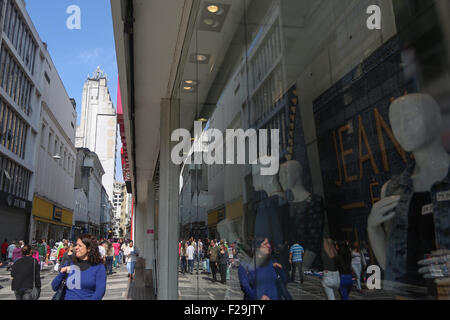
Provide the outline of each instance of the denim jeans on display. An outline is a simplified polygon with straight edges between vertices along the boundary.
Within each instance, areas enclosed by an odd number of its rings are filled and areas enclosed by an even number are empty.
[[[400,201],[395,210],[396,214],[390,223],[387,233],[388,237],[386,262],[385,279],[385,288],[392,290],[398,289],[401,292],[401,283],[407,283],[407,272],[408,268],[407,264],[408,220],[410,205],[414,192],[413,183],[411,176],[415,167],[414,161],[410,161],[405,171],[401,174],[392,178],[388,184],[386,191],[386,196],[400,195]],[[450,169],[448,174],[444,180],[433,185],[431,189],[431,193],[436,241],[439,249],[450,249],[450,197],[447,196],[450,192]]]

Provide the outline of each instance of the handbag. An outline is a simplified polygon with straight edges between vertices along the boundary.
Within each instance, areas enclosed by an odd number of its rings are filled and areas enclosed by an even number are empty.
[[[63,279],[61,283],[53,297],[52,300],[64,300],[65,298],[67,288],[66,286],[67,272]]]
[[[38,300],[40,296],[40,289],[35,286],[35,265],[36,261],[33,257],[33,286],[31,295],[31,299],[34,300]]]
[[[281,274],[283,271],[283,270],[278,268],[274,268],[276,273],[276,284],[278,295],[280,300],[293,300],[293,299],[287,288],[286,284],[283,279],[281,275]]]

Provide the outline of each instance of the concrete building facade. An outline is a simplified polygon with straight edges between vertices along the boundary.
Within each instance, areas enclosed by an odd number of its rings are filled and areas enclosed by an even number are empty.
[[[75,144],[77,148],[87,148],[97,154],[105,171],[102,182],[110,199],[113,199],[113,194],[115,174],[117,143],[116,139],[117,135],[117,118],[116,111],[112,102],[108,88],[108,78],[98,67],[93,76],[88,77],[83,88],[81,119],[80,124],[77,128],[76,133],[76,142]]]

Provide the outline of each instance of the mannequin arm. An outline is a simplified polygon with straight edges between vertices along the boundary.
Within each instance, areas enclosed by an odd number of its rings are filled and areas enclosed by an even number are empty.
[[[370,242],[375,255],[382,269],[385,270],[386,264],[386,258],[387,236],[383,228],[383,224],[389,223],[390,221],[396,214],[394,210],[397,207],[400,200],[400,196],[395,196],[385,197],[386,184],[382,190],[382,200],[374,204],[368,219],[368,229],[367,229]]]

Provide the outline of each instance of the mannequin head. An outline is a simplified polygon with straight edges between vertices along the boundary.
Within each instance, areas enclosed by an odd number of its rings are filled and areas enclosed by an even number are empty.
[[[258,164],[252,166],[253,184],[254,187],[256,191],[266,191],[266,193],[270,196],[271,193],[275,191],[280,191],[281,189],[280,185],[279,184],[278,177],[275,175],[261,175],[261,166],[262,165]]]
[[[284,163],[280,166],[280,171],[279,176],[281,185],[284,191],[291,190],[299,183],[303,185],[302,177],[303,169],[300,163],[296,160],[292,160]]]
[[[435,100],[430,96],[425,94],[411,94],[399,98],[392,103],[390,108],[389,115],[390,120],[394,135],[400,144],[406,152],[412,152],[430,144],[439,137],[441,124],[442,120],[439,106]]]

